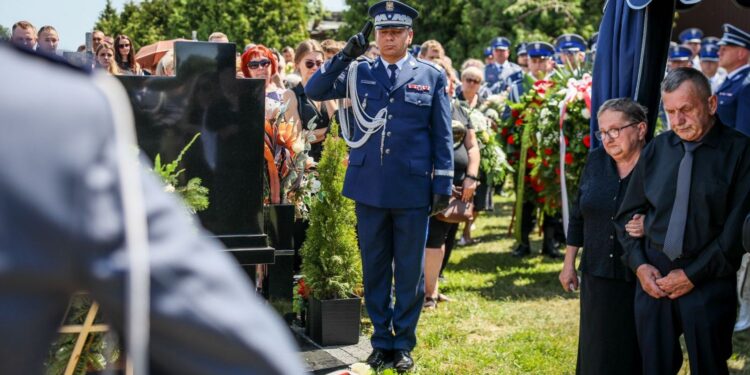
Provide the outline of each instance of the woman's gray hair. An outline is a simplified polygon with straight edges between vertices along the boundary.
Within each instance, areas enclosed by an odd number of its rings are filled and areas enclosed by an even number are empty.
[[[616,98],[605,101],[600,107],[597,113],[597,117],[600,117],[606,111],[612,111],[621,113],[629,122],[647,122],[647,108],[635,101],[626,97],[621,98]]]

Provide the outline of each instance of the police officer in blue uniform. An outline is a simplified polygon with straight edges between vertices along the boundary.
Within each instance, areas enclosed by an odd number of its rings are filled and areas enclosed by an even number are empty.
[[[691,53],[688,60],[690,61],[692,67],[696,69],[700,70],[700,63],[699,54],[701,46],[703,36],[704,36],[703,32],[698,28],[688,28],[681,32],[679,35],[680,44],[690,49]]]
[[[720,47],[716,44],[712,44],[703,44],[700,51],[701,69],[704,74],[708,79],[712,90],[712,94],[716,94],[719,88],[723,83],[726,78],[726,71],[718,66],[719,56],[718,52]]]
[[[586,56],[587,44],[586,40],[581,36],[577,34],[562,34],[555,41],[555,48],[560,54],[561,61],[562,65],[574,69],[582,68]]]
[[[40,56],[0,43],[0,58],[7,73],[0,75],[0,111],[4,130],[0,142],[0,333],[0,373],[6,375],[43,373],[43,363],[71,293],[87,289],[116,328],[145,327],[146,343],[126,334],[131,359],[136,374],[145,374],[148,361],[163,374],[304,374],[289,331],[256,294],[251,282],[232,258],[192,222],[181,203],[164,191],[163,184],[136,162],[128,141],[122,135],[134,126],[123,121],[131,111],[127,95],[117,81],[102,74],[93,77],[51,56]],[[128,279],[144,275],[149,281],[141,294],[126,293]],[[129,307],[139,304],[139,298],[150,300],[150,312],[146,307],[143,321],[134,321]],[[46,103],[43,111],[37,110],[39,101]],[[150,358],[137,352],[149,350]],[[121,177],[128,174],[127,184]],[[137,251],[142,257],[130,255]]]
[[[527,42],[522,42],[517,45],[515,50],[516,54],[516,61],[517,63],[524,73],[528,71],[528,61]]]
[[[723,26],[724,33],[719,43],[719,65],[727,71],[727,77],[717,91],[718,103],[717,113],[722,123],[750,136],[750,77],[750,66],[747,62],[750,58],[750,34],[728,23]]]
[[[680,45],[674,45],[669,48],[668,55],[668,64],[667,66],[669,71],[677,69],[683,67],[692,67],[692,60],[691,62],[692,50],[686,46]]]
[[[497,94],[501,92],[504,87],[505,80],[515,72],[522,71],[521,67],[509,60],[509,49],[511,45],[510,40],[504,37],[498,37],[492,40],[491,45],[493,52],[494,63],[490,64],[485,67],[485,83],[491,90],[493,94]]]
[[[399,1],[381,1],[368,9],[376,30],[376,40],[381,52],[381,57],[372,61],[356,58],[363,53],[369,29],[367,24],[362,32],[350,38],[345,48],[312,76],[304,90],[313,101],[348,97],[352,99],[349,114],[342,113],[342,132],[351,150],[342,194],[356,201],[357,228],[363,267],[365,304],[374,327],[371,343],[374,350],[367,361],[372,368],[379,368],[392,360],[397,371],[407,371],[415,365],[410,354],[416,344],[416,329],[424,299],[424,252],[429,215],[447,208],[453,177],[453,157],[450,103],[446,91],[446,74],[431,63],[407,55],[407,47],[413,39],[412,21],[419,15],[416,10]],[[391,295],[392,284],[395,288],[395,302]]]

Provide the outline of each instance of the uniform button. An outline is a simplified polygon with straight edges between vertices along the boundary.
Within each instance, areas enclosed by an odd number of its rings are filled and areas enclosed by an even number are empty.
[[[389,120],[392,119],[393,116],[392,115],[388,115],[388,118]]]
[[[427,171],[426,170],[425,175],[429,175],[429,172]]]
[[[609,235],[611,236],[608,238],[613,239],[614,238],[613,235]]]
[[[391,131],[388,131],[386,134],[386,136],[390,137],[391,135]]]
[[[365,93],[366,98],[368,95],[369,97],[369,93]]]
[[[390,149],[385,149],[385,153],[388,154],[390,153]]]
[[[612,220],[615,218],[612,216],[611,219]]]
[[[420,104],[421,104],[421,100],[418,100],[417,103]]]
[[[390,100],[390,103],[392,103],[396,100],[394,98],[390,98],[389,102]]]
[[[609,257],[612,258],[613,258],[613,254],[609,254]]]

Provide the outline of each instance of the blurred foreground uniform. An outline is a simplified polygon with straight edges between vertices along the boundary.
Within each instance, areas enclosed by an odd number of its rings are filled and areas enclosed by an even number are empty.
[[[113,108],[102,93],[85,74],[0,43],[0,58],[5,72],[0,76],[0,106],[3,134],[0,138],[0,333],[0,373],[5,375],[42,373],[43,361],[57,330],[71,293],[82,290],[89,291],[114,327],[123,333],[126,278],[130,271],[124,240],[125,235],[112,115],[131,111],[129,107]],[[150,359],[158,373],[191,374],[303,374],[287,330],[254,294],[252,285],[232,258],[193,224],[185,209],[164,191],[163,185],[145,170],[145,162],[142,169],[143,193],[148,226],[150,282]]]

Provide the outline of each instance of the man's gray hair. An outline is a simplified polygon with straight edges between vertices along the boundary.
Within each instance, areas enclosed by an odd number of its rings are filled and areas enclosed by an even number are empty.
[[[624,97],[622,98],[616,98],[605,101],[600,107],[597,113],[597,117],[600,117],[606,111],[612,111],[621,113],[626,118],[628,122],[647,122],[647,108],[630,98]]]
[[[683,67],[670,71],[661,83],[661,91],[664,93],[670,93],[676,91],[685,81],[690,81],[695,89],[701,100],[707,100],[712,95],[710,83],[703,73],[693,68],[687,67]]]

